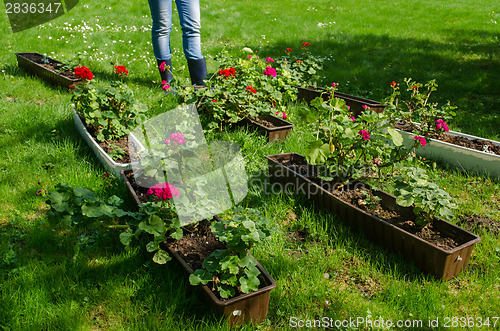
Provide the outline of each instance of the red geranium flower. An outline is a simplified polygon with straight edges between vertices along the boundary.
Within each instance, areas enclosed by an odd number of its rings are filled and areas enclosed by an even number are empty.
[[[256,89],[255,89],[250,85],[246,87],[246,90],[249,90],[250,92],[255,93],[257,92]]]
[[[79,78],[81,78],[87,80],[91,80],[93,79],[93,75],[91,71],[86,67],[76,67],[74,70],[75,75]]]
[[[113,72],[120,75],[120,76],[124,75],[128,75],[128,70],[124,67],[126,66],[115,66],[115,71]]]
[[[219,75],[222,76],[226,76],[224,77],[229,78],[231,76],[235,76],[235,69],[232,67],[228,68],[230,69],[222,69],[219,71]]]
[[[303,42],[302,45],[302,47],[307,48],[312,45],[308,42]]]

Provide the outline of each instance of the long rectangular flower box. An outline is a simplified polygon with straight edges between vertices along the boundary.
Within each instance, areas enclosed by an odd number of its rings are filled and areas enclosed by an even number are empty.
[[[443,162],[461,171],[479,174],[495,180],[500,180],[500,156],[488,150],[482,151],[457,145],[436,139],[427,139],[426,145],[415,149],[417,155],[434,160]],[[500,147],[500,142],[486,139],[454,131],[450,131],[445,134],[447,134],[471,140],[483,141]],[[415,134],[401,130],[397,130],[403,135],[405,146],[412,146],[414,141]]]
[[[268,138],[269,142],[277,141],[281,141],[285,139],[289,134],[294,126],[295,125],[285,120],[272,115],[266,115],[259,119],[262,121],[251,120],[247,118],[243,119],[241,124],[254,128],[260,133]]]
[[[380,102],[364,98],[359,97],[336,91],[333,96],[335,97],[343,99],[350,108],[350,109],[356,117],[364,110],[363,107],[364,105],[368,106],[372,110],[378,113],[382,112],[385,109],[386,105],[380,103]],[[327,92],[327,90],[323,88],[316,88],[310,87],[306,88],[302,87],[297,87],[298,90],[297,99],[306,101],[309,104],[311,100],[317,97],[321,97],[325,100],[327,100],[331,97],[331,93]]]
[[[306,164],[304,156],[294,153],[267,155],[270,178],[272,182],[293,187],[297,193],[305,193],[310,200],[317,206],[333,213],[356,230],[365,234],[367,238],[380,245],[398,252],[409,258],[425,272],[443,280],[448,280],[456,276],[466,268],[475,243],[480,242],[480,237],[442,219],[438,219],[433,223],[436,229],[461,243],[458,247],[448,250],[439,247],[401,228],[368,213],[353,205],[342,200],[337,196],[307,178],[311,171],[315,171],[314,167]],[[388,208],[403,208],[395,204],[395,197],[382,191],[373,191],[373,193],[382,199],[381,203]],[[294,159],[305,165],[303,169],[292,169],[284,165]]]
[[[68,89],[70,85],[81,82],[81,79],[76,77],[72,78],[56,71],[58,69],[63,67],[65,64],[58,61],[44,56],[38,53],[30,52],[32,53],[15,53],[19,67],[23,68],[30,73],[43,79],[52,84],[64,87]],[[40,63],[41,59],[45,59],[46,63]]]
[[[120,178],[120,171],[122,170],[131,169],[139,163],[135,163],[131,162],[127,163],[119,163],[113,160],[110,155],[103,150],[88,131],[81,119],[73,107],[74,122],[75,126],[82,137],[87,144],[91,149],[97,158],[104,167],[109,171],[113,173],[116,177]],[[128,135],[135,147],[136,145],[136,150],[143,150],[144,148],[137,138],[132,134]]]
[[[263,267],[257,262],[256,266],[261,273],[261,280],[264,284],[257,291],[246,294],[242,294],[226,300],[222,300],[206,285],[197,285],[202,297],[216,315],[220,318],[225,318],[231,326],[241,325],[249,323],[259,324],[266,320],[269,305],[270,291],[276,287],[276,283]],[[194,273],[194,271],[182,256],[165,241],[161,246],[181,265],[188,275]],[[129,178],[132,170],[122,170],[121,175],[126,185],[130,195],[138,206],[141,202],[138,194],[135,190]],[[215,215],[214,220],[220,219]]]

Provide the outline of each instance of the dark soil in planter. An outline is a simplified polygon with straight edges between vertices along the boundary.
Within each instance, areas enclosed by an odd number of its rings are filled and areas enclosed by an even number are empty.
[[[144,203],[148,201],[148,198],[147,193],[148,189],[145,187],[138,185],[138,184],[134,175],[133,171],[129,170],[124,172],[125,175],[127,180],[130,184],[136,195],[137,196],[140,203]]]
[[[193,225],[190,225],[183,228],[184,236],[179,240],[167,242],[172,250],[177,252],[193,270],[202,268],[203,260],[207,257],[214,251],[218,249],[225,249],[225,244],[219,241],[209,228],[211,221],[204,220]]]
[[[500,234],[500,222],[483,216],[475,215],[471,215],[469,216],[464,216],[459,220],[458,225],[469,231],[474,232],[480,232],[483,230],[497,236]]]
[[[80,117],[90,135],[91,135],[98,144],[110,157],[117,148],[121,148],[126,153],[120,154],[120,158],[112,157],[115,162],[123,164],[138,161],[136,160],[131,160],[129,150],[128,135],[119,138],[115,140],[109,140],[102,142],[97,140],[95,136],[95,129],[87,124],[82,117]]]
[[[417,236],[437,246],[446,250],[450,250],[459,246],[465,242],[459,242],[436,229],[430,224],[422,229],[414,222],[415,217],[411,210],[400,208],[395,208],[395,210],[387,210],[380,202],[375,200],[372,192],[368,189],[362,189],[358,188],[354,190],[333,191],[333,193],[340,197],[343,200],[365,211],[382,219],[403,229],[408,232]]]
[[[500,146],[494,144],[490,142],[476,139],[469,139],[465,137],[458,136],[454,136],[446,133],[442,133],[437,136],[431,138],[438,140],[459,146],[468,148],[480,151],[484,151],[498,155],[500,155]],[[400,130],[405,131],[411,133],[412,129],[407,125],[394,124],[394,127]]]
[[[367,185],[361,183],[361,187],[355,183],[352,188],[335,184],[335,181],[331,182],[325,182],[317,177],[317,172],[314,166],[308,165],[306,161],[292,159],[281,164],[299,173],[315,183],[331,192],[344,201],[386,221],[437,246],[447,250],[460,246],[463,242],[459,242],[436,229],[431,224],[422,229],[414,222],[415,216],[410,208],[405,208],[395,205],[388,208],[382,205],[374,196]],[[333,189],[338,187],[342,187],[339,189]]]
[[[251,122],[259,124],[267,128],[273,128],[277,126],[275,125],[271,122],[261,118],[251,117],[249,117],[249,119]]]
[[[53,60],[49,58],[49,62],[48,64],[43,62],[43,55],[31,53],[29,53],[24,55],[27,59],[32,61],[44,67],[49,70],[66,77],[70,79],[78,79],[74,73],[70,70],[61,71],[57,71],[64,66],[64,64],[57,63],[53,61]]]
[[[213,252],[218,249],[225,249],[226,247],[225,243],[219,241],[215,235],[211,231],[209,227],[212,221],[203,220],[203,221],[183,227],[183,237],[178,240],[168,239],[166,243],[170,248],[170,249],[180,255],[185,262],[190,266],[193,271],[202,268],[203,260]],[[228,300],[221,297],[214,285],[212,281],[207,284],[220,301]],[[268,285],[262,274],[258,276],[260,281],[259,289],[260,289]],[[236,289],[236,293],[234,297],[245,294]]]

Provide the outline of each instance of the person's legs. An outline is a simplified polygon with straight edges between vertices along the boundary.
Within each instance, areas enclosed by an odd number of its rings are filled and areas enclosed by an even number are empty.
[[[203,58],[201,51],[201,39],[200,35],[201,23],[199,0],[175,0],[179,14],[180,23],[183,35],[183,48],[186,59],[191,60],[198,60]]]
[[[205,59],[201,52],[201,39],[200,35],[201,23],[199,0],[175,0],[179,14],[180,23],[183,35],[183,45],[184,53],[188,63],[191,80],[194,85],[198,85],[205,86],[204,80],[206,76],[207,72]]]
[[[170,36],[172,21],[172,0],[148,0],[152,18],[152,40],[154,55],[156,57],[162,81],[166,81],[169,83],[173,80],[171,64],[171,59]]]

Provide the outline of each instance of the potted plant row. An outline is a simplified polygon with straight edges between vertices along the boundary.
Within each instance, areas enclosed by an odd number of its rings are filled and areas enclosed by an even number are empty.
[[[32,74],[48,81],[49,83],[67,88],[82,81],[81,77],[77,77],[73,71],[73,68],[71,64],[65,64],[44,55],[34,52],[29,52],[27,53],[15,53],[19,67],[24,69]]]
[[[373,100],[359,97],[341,92],[335,91],[334,97],[337,98],[343,99],[355,116],[359,115],[367,107],[376,112],[382,112],[387,105]],[[331,99],[331,93],[325,88],[309,86],[307,87],[303,87],[297,86],[298,92],[297,96],[299,100],[302,100],[309,104],[311,101],[317,97],[322,97],[325,101]],[[338,84],[337,82],[332,84]]]
[[[129,211],[122,209],[123,199],[114,195],[106,200],[99,198],[92,190],[59,183],[55,190],[47,194],[49,207],[48,218],[52,226],[57,226],[114,229],[124,229],[120,234],[120,240],[125,247],[132,245],[134,241],[147,242],[146,250],[153,254],[153,262],[164,265],[174,257],[187,272],[191,284],[198,287],[203,298],[219,318],[225,318],[230,326],[262,322],[266,319],[269,302],[270,291],[276,287],[276,283],[248,251],[252,247],[269,237],[273,230],[266,219],[259,212],[250,209],[244,210],[240,207],[235,208],[227,218],[222,219],[216,216],[211,221],[205,220],[184,225],[176,215],[172,199],[181,195],[182,189],[168,183],[147,189],[146,195],[148,199],[140,204],[138,211]],[[134,190],[136,185],[132,182]]]
[[[395,166],[408,156],[412,148],[422,145],[422,140],[414,140],[410,149],[404,147],[402,136],[392,127],[384,113],[377,113],[368,109],[358,116],[352,116],[343,99],[331,99],[326,101],[318,97],[310,103],[317,111],[308,113],[310,117],[316,114],[316,120],[308,119],[308,123],[316,123],[316,140],[310,142],[305,156],[293,153],[267,156],[271,180],[286,190],[293,187],[296,193],[303,192],[318,206],[327,209],[380,245],[397,251],[412,259],[422,270],[445,281],[457,275],[466,267],[474,245],[481,238],[441,218],[453,219],[452,211],[455,206],[447,192],[430,182],[422,169],[401,168],[396,179],[398,196],[393,196],[364,182],[371,177],[382,178],[382,168]]]
[[[387,109],[392,123],[403,136],[407,146],[411,145],[416,135],[426,138],[426,145],[416,150],[417,154],[427,158],[444,162],[460,170],[491,177],[496,180],[500,179],[500,142],[449,130],[447,122],[455,115],[454,111],[455,107],[448,104],[440,107],[435,103],[430,101],[431,94],[438,88],[434,79],[423,85],[410,79],[405,79],[406,88],[404,92],[408,95],[402,99],[399,84],[391,82],[392,94],[387,100],[388,105]]]
[[[218,129],[222,130],[223,126],[239,126],[244,125],[255,129],[267,137],[270,142],[285,139],[290,132],[294,125],[287,120],[286,104],[296,99],[296,89],[292,87],[290,80],[285,72],[286,69],[273,68],[275,60],[270,57],[264,60],[259,58],[251,49],[246,48],[244,52],[247,57],[239,58],[228,57],[226,53],[220,53],[216,59],[221,63],[219,69],[207,82],[207,88],[200,88],[186,87],[182,92],[185,103],[195,103],[199,110],[209,115],[206,127],[211,130]]]
[[[129,149],[142,150],[143,146],[134,135],[129,133],[140,123],[145,120],[145,114],[147,107],[136,100],[132,90],[121,81],[114,81],[109,85],[105,85],[101,87],[92,84],[93,75],[87,67],[76,67],[75,72],[82,80],[81,84],[73,86],[72,107],[75,126],[87,144],[107,170],[113,173],[116,177],[120,177],[120,170],[131,169],[133,164],[137,160],[132,160],[129,156],[135,154]],[[121,76],[129,73],[123,66],[115,66],[115,73]]]
[[[233,178],[241,178],[246,183],[243,157],[233,148],[234,144],[212,143],[209,154],[195,106],[182,106],[144,122],[141,126],[143,135],[137,134],[145,148],[140,154],[137,166],[130,170],[123,170],[121,174],[131,196],[142,212],[151,215],[120,235],[125,246],[145,232],[153,237],[146,247],[149,252],[155,252],[153,260],[162,264],[174,257],[190,276],[190,283],[198,285],[202,294],[217,315],[228,319],[230,325],[238,325],[250,322],[259,323],[265,320],[268,308],[270,291],[277,285],[261,265],[248,253],[251,247],[270,235],[269,222],[256,211],[236,208],[228,219],[215,216],[241,200],[244,191]],[[226,170],[225,161],[231,170]],[[231,193],[226,189],[228,183]]]

